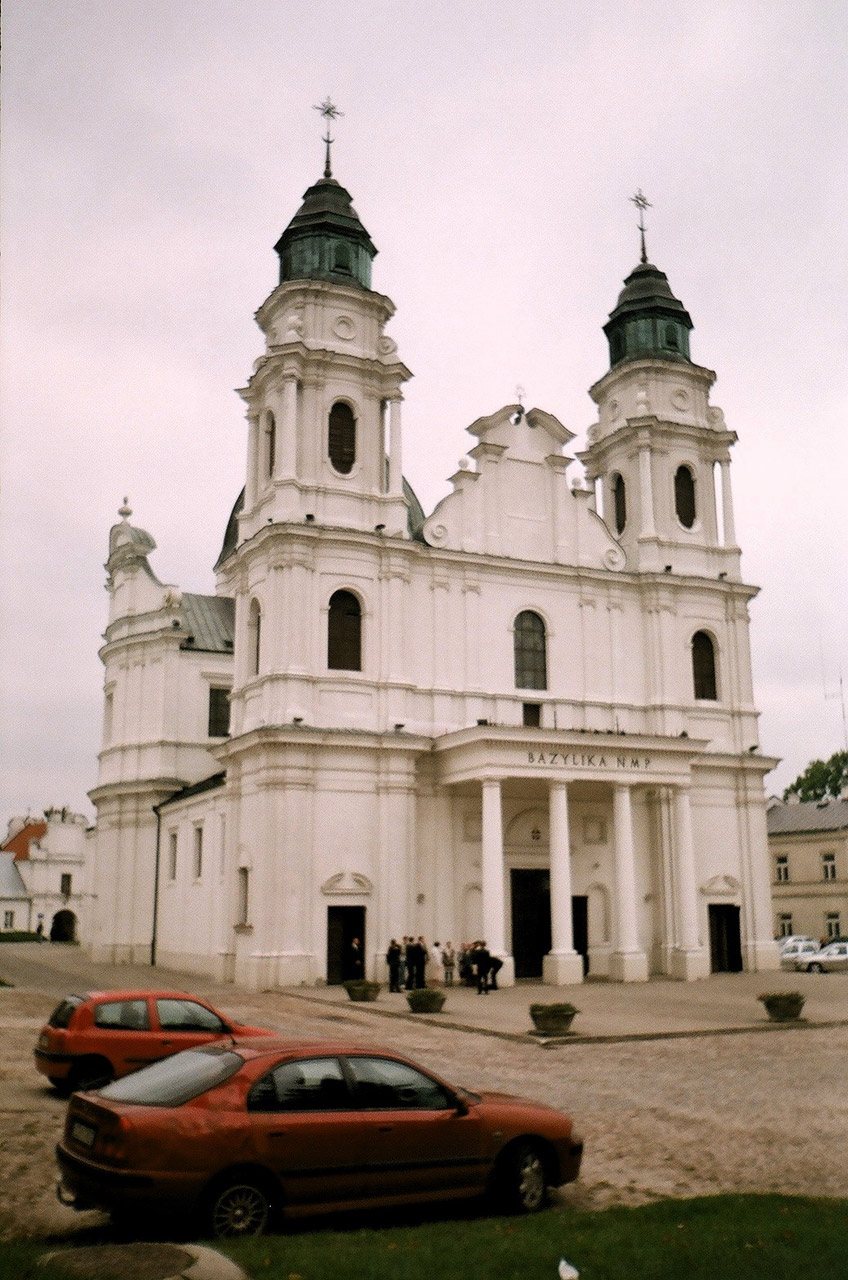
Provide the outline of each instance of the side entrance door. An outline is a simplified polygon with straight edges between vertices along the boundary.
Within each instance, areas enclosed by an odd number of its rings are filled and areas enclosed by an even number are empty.
[[[510,872],[511,898],[512,944],[516,978],[538,978],[542,976],[543,958],[551,949],[550,878],[549,871],[544,868],[513,868]]]
[[[730,904],[709,904],[708,908],[710,940],[711,972],[740,972],[742,968],[740,917],[740,907]]]
[[[366,939],[365,932],[366,910],[365,906],[330,906],[328,910],[327,933],[327,985],[338,985],[356,976],[353,971],[351,949],[354,938],[358,938],[362,947],[362,955],[366,956]]]

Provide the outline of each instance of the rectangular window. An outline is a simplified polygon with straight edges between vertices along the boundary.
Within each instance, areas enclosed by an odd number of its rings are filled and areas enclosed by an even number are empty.
[[[222,687],[210,687],[209,692],[208,723],[208,737],[225,737],[229,735],[230,729],[230,692],[228,688]]]
[[[832,881],[836,879],[836,872],[835,853],[831,852],[822,854],[822,868],[823,880]]]
[[[249,869],[245,867],[238,867],[238,876],[237,925],[247,925],[249,921]]]
[[[203,826],[194,826],[194,879],[198,880],[202,878],[203,855]]]
[[[841,935],[840,917],[838,912],[828,912],[825,917],[825,933],[828,938],[835,938]]]
[[[113,724],[114,698],[114,693],[110,692],[105,695],[103,735],[104,745],[108,745],[112,742]]]
[[[792,915],[787,913],[778,915],[778,937],[786,937],[791,936],[793,932],[792,921]]]
[[[541,704],[535,703],[523,703],[523,725],[530,727],[540,727],[541,721]]]
[[[176,830],[169,833],[169,865],[168,874],[171,881],[176,880],[177,870],[177,841],[178,839]]]
[[[9,930],[14,928],[14,911],[4,911],[4,929]]]
[[[788,882],[789,878],[788,859],[788,855],[780,855],[776,857],[776,869],[775,878],[777,882]]]
[[[71,896],[72,888],[72,875],[68,873],[62,873],[61,875],[60,890],[62,897],[67,898]]]

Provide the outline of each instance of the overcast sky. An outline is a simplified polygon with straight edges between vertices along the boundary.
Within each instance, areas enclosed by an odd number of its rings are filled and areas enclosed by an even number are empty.
[[[780,791],[810,760],[845,746],[839,676],[848,681],[848,450],[848,255],[846,251],[848,7],[843,0],[711,0],[710,4],[596,0],[428,0],[323,0],[4,0],[2,607],[0,835],[10,814],[65,804],[91,815],[86,793],[96,782],[103,673],[97,652],[107,613],[103,566],[122,496],[159,545],[150,561],[160,580],[207,593],[231,506],[243,483],[247,424],[237,395],[262,347],[252,315],[278,279],[273,245],[322,168],[321,122],[312,107],[329,93],[346,115],[337,123],[333,165],[379,250],[373,282],[399,309],[389,329],[414,375],[404,402],[404,470],[428,512],[447,490],[446,479],[472,442],[463,428],[526,390],[525,401],[554,413],[584,441],[594,410],[586,390],[609,366],[602,326],[639,254],[635,210],[627,200],[640,186],[649,198],[647,249],[693,317],[692,358],[719,374],[713,397],[738,435],[732,475],[744,579],[763,588],[751,607],[755,686],[764,752],[784,757],[766,788]]]

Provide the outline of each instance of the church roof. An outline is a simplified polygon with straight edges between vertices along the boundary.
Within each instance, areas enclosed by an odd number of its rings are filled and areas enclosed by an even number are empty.
[[[182,624],[189,634],[180,647],[187,650],[207,652],[232,653],[234,641],[234,601],[231,597],[202,595],[184,592],[181,600]]]
[[[767,814],[768,835],[809,833],[848,830],[848,800],[826,799],[818,801],[776,804],[769,808]]]

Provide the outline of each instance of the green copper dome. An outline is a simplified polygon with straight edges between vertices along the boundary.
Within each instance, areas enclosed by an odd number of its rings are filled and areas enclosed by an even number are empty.
[[[319,279],[355,285],[367,289],[371,288],[371,264],[377,250],[353,207],[351,195],[333,178],[326,174],[304,194],[302,205],[274,247],[280,258],[280,282],[304,279]]]
[[[625,361],[655,356],[670,360],[690,362],[689,333],[693,326],[690,316],[683,305],[672,293],[666,275],[651,263],[643,260],[626,279],[615,308],[604,327],[609,343],[611,368]]]

